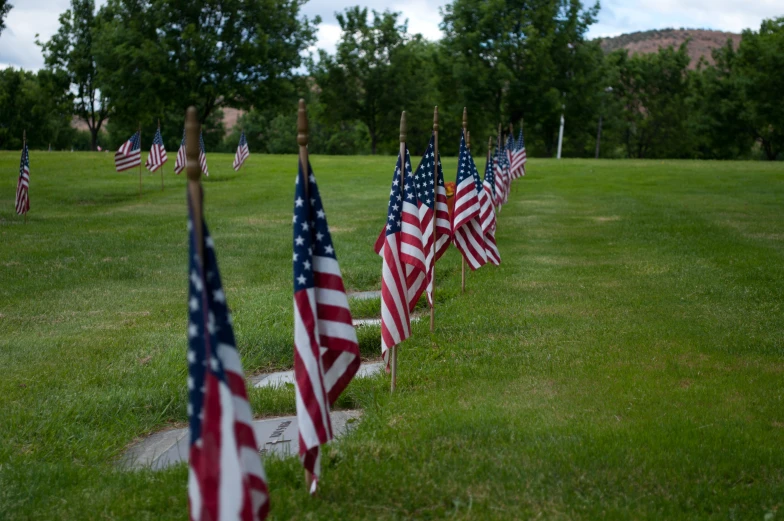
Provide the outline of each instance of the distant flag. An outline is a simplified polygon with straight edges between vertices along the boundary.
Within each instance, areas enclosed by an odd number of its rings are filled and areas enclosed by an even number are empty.
[[[478,189],[481,191],[480,198],[481,211],[480,216],[480,220],[485,240],[485,249],[488,261],[495,265],[500,265],[501,261],[495,238],[495,234],[497,223],[494,206],[495,194],[494,165],[491,157],[488,157],[484,174],[484,179]],[[476,176],[478,180],[478,172]]]
[[[141,154],[140,131],[137,131],[132,137],[121,146],[115,154],[115,163],[117,172],[121,172],[141,165]]]
[[[29,152],[27,144],[25,140],[23,147],[20,163],[20,167],[15,200],[16,214],[21,215],[25,214],[30,210],[29,193],[29,181],[30,177]]]
[[[236,347],[232,324],[219,274],[213,242],[202,217],[204,266],[199,256],[194,221],[193,204],[189,196],[189,217],[188,226],[190,238],[189,272],[188,377],[188,413],[190,424],[190,444],[188,490],[190,521],[216,521],[229,520],[258,521],[266,517],[269,507],[267,480],[261,461],[252,425],[252,414],[245,385],[245,376]]]
[[[239,170],[249,156],[249,150],[248,145],[244,131],[241,134],[241,135],[233,163],[233,167],[235,171]]]
[[[343,282],[315,177],[309,164],[307,180],[300,163],[297,179],[293,223],[294,325],[296,400],[299,431],[299,453],[303,466],[313,474],[313,493],[320,473],[320,445],[332,440],[333,434],[329,413],[330,408],[355,375],[360,366],[359,346]]]
[[[509,152],[507,148],[502,146],[501,162],[503,166],[503,172],[505,187],[504,186],[503,203],[505,204],[507,203],[511,190],[512,172],[511,174],[511,164],[509,160]],[[511,143],[513,143],[512,139]],[[506,143],[508,144],[511,142]]]
[[[519,131],[518,139],[515,145],[515,153],[513,167],[513,172],[516,178],[520,177],[525,175],[525,165],[527,162],[527,155],[523,135],[522,125]]]
[[[509,166],[510,181],[517,178],[515,170],[515,156],[516,158],[515,141],[513,135],[510,133],[507,139],[506,150],[506,159]]]
[[[436,161],[434,151],[434,135],[432,135],[428,146],[414,175],[419,211],[420,226],[425,257],[426,275],[426,292],[429,305],[433,306],[433,278],[434,264],[448,248],[451,241],[451,226],[449,217],[446,192],[440,158],[438,158],[438,177],[437,188],[434,179]],[[436,232],[435,259],[433,253],[433,224],[434,212],[436,221]]]
[[[506,178],[506,174],[504,166],[503,153],[501,148],[497,148],[495,156],[493,160],[494,168],[495,196],[494,205],[500,208],[505,202],[507,185]]]
[[[480,220],[481,205],[474,176],[473,160],[465,141],[465,136],[461,135],[454,208],[452,218],[452,230],[453,242],[460,251],[473,271],[487,263],[484,241],[484,236]]]
[[[411,168],[409,151],[406,147],[405,173],[399,173],[399,158],[393,178],[390,196],[396,198],[396,204],[388,206],[388,218],[375,244],[375,252],[385,258],[383,249],[386,242],[394,212],[402,221],[397,225],[401,227],[399,237],[400,257],[405,266],[405,279],[407,291],[407,299],[409,311],[413,310],[427,285],[425,257],[426,253],[423,248],[422,228],[420,213],[420,203],[413,174]]]
[[[381,326],[382,356],[386,364],[386,369],[390,369],[390,350],[410,336],[410,311],[425,288],[424,277],[419,276],[426,273],[417,201],[411,170],[409,155],[406,147],[404,159],[399,154],[392,182],[388,206],[387,222],[382,233],[383,238],[379,247],[378,241],[376,250],[382,257]],[[410,290],[408,281],[419,286]]]
[[[185,143],[186,144],[185,132],[184,130],[182,140],[178,151],[174,170],[176,174],[180,174],[187,166]],[[201,132],[199,139],[200,143],[199,162],[201,171],[207,176],[209,176],[207,167],[206,156]]]
[[[154,172],[164,164],[167,162],[167,157],[166,152],[159,127],[155,134],[148,157],[146,161],[145,166],[150,172]]]

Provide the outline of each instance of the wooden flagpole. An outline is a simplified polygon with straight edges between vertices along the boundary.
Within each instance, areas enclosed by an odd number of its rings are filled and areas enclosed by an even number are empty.
[[[163,170],[164,168],[164,164],[162,164],[160,168],[161,172],[161,188],[163,192],[164,190],[164,174]],[[158,132],[160,132],[160,119],[158,119]]]
[[[305,178],[304,189],[306,200],[308,197],[308,181],[309,169],[308,146],[309,134],[307,113],[304,99],[300,99],[298,103],[297,136],[299,162]],[[306,488],[311,494],[314,478],[309,470],[305,469],[305,474]]]
[[[498,126],[497,147],[497,151],[500,152],[501,143],[502,125],[500,122]],[[500,203],[499,205],[496,209],[496,213],[497,213],[499,208],[500,208]]]
[[[465,293],[466,273],[466,263],[465,256],[461,254],[461,287],[462,293]],[[468,143],[467,126],[468,122],[467,111],[467,107],[464,107],[462,123],[463,133],[464,137],[466,140],[466,146],[468,149]]]
[[[140,154],[139,175],[139,196],[141,199],[142,193],[142,176],[141,155],[141,125],[139,122],[138,132],[139,130],[139,138]]]
[[[432,304],[430,308],[430,332],[434,333],[434,324],[435,316],[434,312],[435,296],[435,275],[436,253],[437,232],[436,219],[437,215],[438,199],[437,194],[439,186],[439,179],[438,175],[439,161],[438,132],[439,134],[438,113],[438,107],[435,105],[433,120],[434,148],[434,208],[432,220],[432,234],[433,238],[432,259],[432,268],[431,279],[432,289],[431,298]]]
[[[23,152],[24,152],[26,144],[26,129],[24,129],[23,132]],[[25,212],[24,215],[24,224],[26,225],[27,220],[26,217],[27,212]],[[29,179],[28,181],[28,200],[29,198]]]
[[[192,206],[194,234],[196,239],[197,250],[202,266],[204,266],[204,250],[202,198],[201,176],[201,172],[199,164],[199,149],[198,138],[200,130],[196,108],[192,106],[187,109],[185,126],[186,140],[186,159],[188,183],[187,188]]]
[[[400,130],[399,139],[400,143],[399,152],[401,164],[401,188],[405,181],[406,144],[407,132],[406,112],[402,111],[401,115],[399,132]],[[396,388],[397,370],[397,352],[398,350],[397,345],[391,348],[391,364],[391,392],[394,392]]]

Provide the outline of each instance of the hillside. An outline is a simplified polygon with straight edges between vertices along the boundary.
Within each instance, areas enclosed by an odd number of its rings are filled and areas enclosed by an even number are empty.
[[[660,47],[679,46],[689,39],[688,50],[691,59],[690,67],[694,68],[702,55],[709,63],[713,63],[711,51],[726,44],[727,40],[732,39],[734,46],[738,45],[741,39],[741,34],[718,31],[697,29],[662,29],[636,32],[620,35],[616,37],[602,38],[601,43],[602,49],[607,53],[623,48],[628,50],[630,54],[639,53],[648,53],[657,52]]]

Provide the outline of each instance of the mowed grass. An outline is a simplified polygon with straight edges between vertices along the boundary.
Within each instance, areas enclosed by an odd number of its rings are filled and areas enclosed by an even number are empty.
[[[498,242],[504,264],[468,274],[467,293],[460,296],[460,260],[454,249],[437,265],[437,330],[432,336],[424,319],[400,350],[398,392],[390,397],[386,375],[352,383],[338,404],[366,411],[357,430],[328,450],[317,498],[308,498],[298,459],[266,461],[274,519],[521,519],[539,517],[554,519],[784,519],[784,165],[761,163],[530,160],[528,177],[518,181],[499,219]],[[187,518],[186,466],[161,472],[120,470],[116,462],[130,444],[155,430],[185,425],[187,245],[184,181],[166,165],[166,189],[161,193],[159,176],[143,173],[144,195],[138,196],[138,173],[114,174],[111,154],[32,153],[31,212],[27,224],[12,213],[19,153],[3,153],[0,163],[0,519],[95,519],[162,520]],[[251,373],[292,366],[291,216],[296,157],[254,155],[239,174],[231,170],[231,155],[210,154],[205,206],[246,371]],[[347,288],[354,290],[380,289],[380,261],[371,247],[384,218],[394,157],[312,157]],[[260,417],[294,412],[293,389],[250,391],[254,412]],[[363,357],[379,357],[379,329],[360,330]],[[357,316],[377,315],[378,303],[353,303]],[[444,159],[447,180],[454,180],[455,159]]]

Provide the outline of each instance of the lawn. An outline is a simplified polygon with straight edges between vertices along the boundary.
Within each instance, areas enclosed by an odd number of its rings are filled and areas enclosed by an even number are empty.
[[[436,333],[422,320],[400,350],[398,392],[390,397],[387,375],[352,383],[337,405],[365,410],[360,427],[329,450],[317,499],[308,498],[297,459],[266,461],[274,519],[527,519],[784,519],[784,165],[768,163],[648,161],[530,160],[528,177],[518,181],[499,218],[498,244],[504,264],[468,274],[467,293],[460,295],[460,258],[453,248],[437,266]],[[187,242],[184,180],[167,163],[163,193],[159,176],[143,173],[144,195],[138,195],[138,173],[115,174],[111,154],[31,153],[31,212],[26,224],[12,212],[19,154],[2,152],[0,160],[0,520],[187,519],[185,465],[160,472],[120,470],[116,462],[129,445],[149,433],[186,422],[186,312]],[[245,370],[250,374],[292,365],[291,217],[296,157],[253,155],[240,173],[231,170],[231,155],[210,154],[204,211],[213,236]],[[312,157],[347,288],[354,290],[380,289],[380,261],[371,246],[384,219],[394,157]],[[251,390],[254,413],[260,417],[294,412],[293,389]],[[381,354],[378,328],[359,333],[364,358]],[[378,304],[351,302],[358,317],[378,314]],[[455,158],[444,159],[446,180],[454,180]]]

